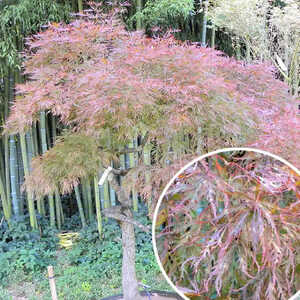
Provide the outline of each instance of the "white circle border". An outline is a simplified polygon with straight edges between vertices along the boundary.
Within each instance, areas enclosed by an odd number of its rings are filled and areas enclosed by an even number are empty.
[[[176,178],[183,172],[192,165],[197,162],[207,157],[224,152],[235,151],[244,151],[255,152],[263,154],[271,157],[275,159],[280,161],[289,167],[294,171],[300,176],[300,171],[294,166],[286,160],[278,156],[267,151],[261,150],[255,148],[245,147],[233,147],[231,148],[224,148],[204,154],[194,159],[180,169],[171,179],[165,187],[162,192],[156,205],[153,218],[152,227],[152,240],[153,248],[156,260],[163,275],[168,283],[182,298],[186,300],[190,300],[190,298],[186,297],[183,292],[180,291],[172,282],[169,278],[164,269],[160,260],[157,249],[156,245],[155,234],[155,226],[159,208],[164,197],[167,191],[173,183]],[[291,299],[294,297],[290,298]]]

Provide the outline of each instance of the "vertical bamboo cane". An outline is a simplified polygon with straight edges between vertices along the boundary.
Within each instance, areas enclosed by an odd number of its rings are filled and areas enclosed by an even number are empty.
[[[142,8],[143,4],[142,6],[142,0],[137,0],[137,4],[136,2],[137,8],[137,15],[138,13],[137,18],[136,29],[138,30],[142,30],[142,17],[141,19]]]
[[[78,207],[79,212],[82,225],[82,227],[86,227],[86,222],[84,214],[84,212],[82,204],[80,194],[79,187],[78,185],[74,187],[75,191],[75,194]]]
[[[55,193],[55,201],[56,215],[57,225],[58,229],[61,229],[62,221],[61,215],[61,211],[60,207],[61,209],[60,203],[61,199],[58,191],[56,188]]]
[[[61,225],[63,222],[63,212],[61,209],[62,205],[61,204],[61,200],[60,195],[58,189],[56,189],[55,192],[55,199],[56,217],[58,229],[61,229]],[[56,123],[55,116],[52,115],[51,118],[51,127],[52,141],[52,145],[54,145],[56,138],[57,134],[56,133]]]
[[[207,0],[205,0],[204,4],[203,21],[202,33],[202,37],[201,41],[202,47],[205,47],[206,45],[207,26],[207,19],[208,7],[209,1]]]
[[[24,181],[24,169],[23,165],[22,158],[20,143],[18,136],[16,136],[16,140],[17,160],[17,193],[19,201],[20,215],[24,216],[24,208],[25,198],[25,194],[22,190],[21,192],[21,186],[23,185]]]
[[[83,4],[82,0],[78,0],[78,11],[81,13],[83,10]]]
[[[8,201],[5,189],[4,180],[4,174],[1,174],[0,179],[0,194],[2,202],[3,210],[5,219],[8,223],[10,220],[11,215],[10,212],[8,202]],[[1,154],[2,156],[2,153]]]
[[[135,189],[132,189],[132,195],[133,207],[134,211],[138,211],[138,195]],[[136,159],[137,161],[136,154],[134,153],[130,153],[129,156],[129,168],[134,168],[136,165]],[[135,138],[129,145],[130,148],[136,148],[137,146],[137,139]]]
[[[152,147],[150,142],[147,142],[145,146],[144,145],[143,154],[144,163],[146,166],[150,166],[151,164],[151,149]],[[145,177],[146,185],[149,185],[151,181],[151,176],[150,171],[147,170],[145,173]],[[152,201],[152,195],[150,195],[148,200],[147,202],[148,208],[149,208]],[[143,134],[145,135],[145,131]]]
[[[111,202],[111,205],[114,206],[116,205],[116,195],[114,190],[109,183],[109,190]]]
[[[212,25],[212,29],[211,42],[211,48],[213,48],[214,50],[215,46],[215,34],[216,32],[215,27],[216,26]]]
[[[88,178],[86,178],[84,182],[84,183],[86,187],[87,196],[88,202],[88,210],[89,220],[91,223],[94,219],[93,207],[92,198],[91,188],[90,179]]]
[[[61,221],[63,225],[65,221],[64,216],[63,209],[61,201],[60,202],[60,209]]]
[[[42,111],[40,114],[40,127],[42,146],[42,151],[44,154],[47,150],[46,130],[46,116],[45,111]],[[50,218],[50,223],[51,227],[55,227],[55,214],[54,199],[53,194],[49,194],[48,197],[49,204]]]
[[[4,137],[4,143],[5,161],[5,184],[7,199],[9,207],[10,213],[11,215],[11,208],[12,210],[11,203],[11,198],[10,179],[10,167],[9,144],[9,136],[6,134]]]
[[[18,177],[17,184],[17,193],[19,201],[20,215],[24,216],[24,207],[26,195],[24,194],[26,193],[21,190],[21,186],[23,185],[24,181],[24,174],[25,176],[22,154],[20,137],[16,136],[17,161],[17,170],[18,174],[17,179]],[[16,69],[14,73],[15,77],[14,78],[13,89],[11,89],[12,94],[13,96],[13,100],[15,100],[15,84],[22,83],[23,79],[21,75],[20,70]],[[19,50],[23,49],[22,48],[21,41],[17,36],[16,40],[16,44]],[[27,153],[26,155],[26,160],[27,158]],[[24,135],[24,139],[25,141],[25,137]],[[29,211],[29,206],[28,209]]]
[[[10,217],[11,217],[9,213],[7,201],[7,199],[2,178],[2,176],[0,176],[0,194],[2,202],[4,216],[6,221],[10,222]]]
[[[98,227],[98,231],[100,239],[101,239],[102,231],[102,224],[101,207],[100,202],[99,187],[98,183],[99,179],[97,175],[95,175],[94,178],[94,189],[95,195],[96,213]]]
[[[30,222],[31,228],[36,229],[37,229],[37,222],[35,210],[34,205],[33,193],[32,192],[28,192],[27,195],[28,207],[30,219]],[[28,177],[29,175],[29,169],[27,152],[26,145],[25,135],[24,133],[20,133],[20,137],[22,156],[24,169],[25,177]]]
[[[88,202],[87,191],[86,186],[84,178],[83,180],[81,180],[82,193],[83,203],[84,213],[87,221],[88,219],[89,221],[89,206]]]
[[[5,175],[3,183],[4,185],[5,192],[8,212],[7,213],[9,217],[10,220],[11,216],[12,210],[11,204],[11,200],[10,181],[10,174],[9,153],[9,138],[7,134],[5,134],[4,137],[4,164],[5,168],[4,171]],[[8,81],[9,75],[9,71],[7,68],[6,72],[7,70],[6,78],[4,78],[4,100],[5,98],[4,107],[4,119],[6,120],[8,116],[9,104],[9,79]]]
[[[13,207],[14,215],[15,215],[17,219],[19,219],[20,213],[19,205],[17,195],[17,181],[16,162],[16,148],[14,136],[10,136],[9,142],[10,146],[10,157],[9,161],[10,171],[11,194]]]
[[[36,123],[34,122],[32,126],[32,136],[33,146],[34,152],[33,150],[34,156],[35,156],[39,154],[38,144],[37,129]]]
[[[246,44],[246,60],[249,64],[251,59],[250,50],[250,43],[247,39]]]
[[[48,119],[47,115],[45,115],[45,121],[46,135],[46,139],[48,147],[48,149],[51,148],[51,139],[50,137],[51,135],[49,126]]]
[[[5,170],[4,155],[3,156],[4,150],[3,152],[4,148],[4,140],[3,136],[2,139],[0,136],[0,175],[2,178],[4,184],[5,182]],[[4,120],[4,116],[3,119],[1,120]],[[1,115],[0,117],[2,117]]]
[[[109,208],[110,206],[109,190],[108,182],[106,180],[105,183],[104,182],[102,190],[103,192],[103,200],[104,208]]]

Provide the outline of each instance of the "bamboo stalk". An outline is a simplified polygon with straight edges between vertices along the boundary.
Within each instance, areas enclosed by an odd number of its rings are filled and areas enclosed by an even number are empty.
[[[4,147],[5,157],[4,155],[5,161],[5,178],[6,192],[8,204],[10,208],[10,215],[11,213],[11,198],[10,179],[10,174],[9,151],[9,137],[10,136],[6,135],[4,137]]]
[[[92,201],[91,186],[89,178],[86,178],[84,182],[84,184],[86,187],[87,198],[88,204],[88,211],[89,221],[92,222],[94,220],[93,205]]]
[[[17,182],[16,162],[16,146],[14,136],[10,136],[9,142],[10,146],[10,157],[9,161],[10,171],[11,194],[13,207],[13,212],[17,219],[19,219],[20,213],[19,204],[17,196],[17,185],[16,180]]]
[[[46,114],[45,117],[45,121],[46,135],[46,139],[48,147],[49,148],[51,148],[51,140],[50,136],[51,136],[49,125],[48,118]]]
[[[4,141],[3,137],[1,138],[0,139],[0,154],[1,152],[0,157],[0,175],[4,181],[2,182],[5,182],[5,170],[4,155],[3,156],[4,150],[3,152],[4,148]]]
[[[58,191],[56,188],[55,193],[55,201],[56,215],[57,225],[58,229],[61,229],[62,222],[60,206],[60,203],[61,199]]]
[[[111,206],[115,206],[116,204],[116,194],[114,190],[110,184],[109,185],[109,190],[111,202]]]
[[[83,179],[81,183],[82,191],[83,205],[85,217],[86,217],[86,220],[89,220],[89,207],[87,195],[86,185]]]
[[[47,146],[46,131],[46,116],[45,111],[42,111],[40,114],[40,131],[41,135],[42,151],[43,155],[47,150]],[[54,199],[53,194],[49,194],[48,197],[49,206],[50,218],[50,225],[51,227],[55,227],[55,214]]]
[[[137,0],[136,4],[137,8],[137,18],[136,29],[138,30],[142,30],[142,20],[141,16],[142,10],[143,3],[142,5],[142,0]]]
[[[247,39],[246,44],[246,60],[249,64],[251,58],[250,53],[250,43]]]
[[[150,166],[151,164],[151,152],[152,146],[150,142],[147,142],[145,146],[144,145],[143,153],[143,157],[144,163],[146,166]],[[147,185],[149,185],[151,181],[151,175],[149,170],[146,170],[145,175],[146,186]],[[148,202],[147,200],[148,209],[149,207],[149,206],[152,201],[152,195],[150,195],[149,200]]]
[[[78,207],[79,212],[82,225],[82,227],[85,227],[86,226],[86,222],[84,214],[84,212],[82,204],[80,194],[79,187],[78,185],[74,187],[75,191],[75,195]]]
[[[2,177],[1,175],[0,177],[0,194],[2,202],[4,216],[6,221],[10,222],[10,216],[7,201],[7,199],[3,182]]]
[[[82,0],[78,0],[78,10],[81,14],[83,11],[83,4]]]
[[[100,191],[100,199],[103,204],[103,208],[109,208],[110,206],[109,190],[108,183],[106,180],[105,183],[99,187]],[[106,220],[108,219],[106,218],[105,218]]]
[[[56,126],[57,128],[55,116],[52,115],[51,118],[51,127],[52,141],[52,145],[56,144],[55,143],[55,142],[57,135],[56,130],[57,130]]]
[[[10,221],[11,215],[9,208],[8,201],[5,189],[4,180],[4,174],[1,174],[0,179],[0,194],[2,202],[3,210],[5,219],[8,223]]]
[[[132,197],[133,207],[134,211],[138,211],[138,195],[135,189],[132,189]],[[129,168],[134,168],[136,165],[137,158],[136,155],[138,153],[130,153],[129,156]],[[129,147],[132,148],[136,148],[137,146],[137,140],[135,137],[131,143],[130,141]]]
[[[102,233],[102,224],[101,207],[100,202],[99,187],[98,183],[99,179],[97,175],[95,175],[94,178],[94,189],[95,195],[96,213],[98,227],[98,231],[100,239],[101,239]]]
[[[205,47],[206,45],[207,26],[207,21],[208,5],[208,0],[206,0],[204,3],[203,21],[202,33],[202,37],[201,42],[202,47]]]
[[[9,207],[10,215],[12,214],[12,201],[11,196],[10,175],[10,162],[9,141],[9,136],[5,133],[4,140],[4,153],[5,173],[5,182],[6,188],[7,202]],[[9,83],[10,77],[10,70],[8,67],[7,72],[7,77],[5,81],[4,82],[4,89],[5,89],[4,93],[6,101],[5,100],[4,109],[4,114],[5,120],[7,119],[9,112],[10,91],[10,87]]]
[[[215,46],[215,34],[216,32],[215,27],[216,26],[212,25],[212,29],[211,40],[211,48],[213,48],[214,50]]]
[[[32,136],[31,129],[25,134],[25,135],[27,151],[27,156],[28,160],[27,161],[29,169],[29,172],[31,172],[32,166],[31,167],[32,158],[34,157],[33,148]]]
[[[32,192],[28,192],[27,194],[28,208],[30,218],[30,222],[31,228],[36,229],[37,229],[37,222],[35,210],[34,205],[33,193]],[[24,169],[25,177],[28,177],[29,175],[29,168],[27,151],[26,146],[26,142],[25,135],[24,133],[20,133],[20,137],[21,147],[22,157]]]
[[[38,155],[39,153],[38,144],[37,129],[36,123],[33,123],[32,128],[32,136],[33,146],[33,150],[34,156]]]
[[[62,229],[61,228],[63,221],[63,212],[61,208],[62,208],[60,195],[58,191],[58,189],[56,189],[55,192],[55,201],[56,217],[58,229]],[[56,138],[56,123],[55,116],[52,115],[51,118],[51,127],[52,141],[52,145],[54,145]],[[50,134],[49,135],[50,137]]]
[[[60,207],[60,211],[61,221],[63,225],[65,221],[64,216],[62,204],[61,199],[59,203]]]
[[[51,227],[55,227],[55,204],[53,194],[49,194],[48,197],[49,206],[50,218],[50,225]]]
[[[24,168],[22,160],[22,156],[20,142],[18,138],[18,136],[16,136],[16,140],[17,160],[17,170],[18,174],[17,179],[17,193],[19,201],[20,213],[20,215],[24,216],[24,208],[25,198],[25,194],[22,190],[21,192],[21,186],[23,185],[24,181]]]
[[[112,205],[110,205],[109,188],[107,180],[103,185],[104,202],[104,208],[108,208]]]
[[[25,177],[22,153],[21,146],[21,142],[17,134],[16,136],[16,140],[17,160],[17,170],[18,174],[17,179],[17,193],[19,201],[20,215],[24,216],[25,193],[21,189],[22,184],[23,186],[24,180],[24,175]],[[16,69],[14,73],[14,81],[12,84],[11,88],[12,98],[14,102],[15,100],[15,84],[22,83],[23,79],[20,73],[20,69]],[[21,40],[16,37],[16,45],[19,50],[23,47],[22,46]],[[25,140],[25,135],[24,137],[24,142]],[[27,158],[27,153],[26,155],[26,160]]]

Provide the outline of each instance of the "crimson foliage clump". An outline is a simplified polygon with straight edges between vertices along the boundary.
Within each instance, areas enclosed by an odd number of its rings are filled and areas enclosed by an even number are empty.
[[[297,291],[296,278],[299,274],[300,236],[300,198],[299,189],[300,177],[291,169],[282,163],[264,155],[250,152],[244,157],[237,157],[229,155],[225,152],[200,161],[180,175],[169,189],[163,200],[156,223],[157,233],[156,237],[160,259],[171,280],[180,287],[187,288],[199,295],[212,295],[214,291],[220,296],[239,295],[244,299],[286,299]]]

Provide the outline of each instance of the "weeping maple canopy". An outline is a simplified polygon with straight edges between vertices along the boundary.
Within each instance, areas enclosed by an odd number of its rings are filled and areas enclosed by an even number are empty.
[[[68,133],[64,136],[43,157],[34,159],[31,178],[32,186],[37,192],[48,193],[59,183],[65,192],[76,183],[76,178],[94,174],[101,160],[109,161],[137,135],[148,133],[150,141],[154,141],[160,150],[160,158],[165,160],[171,148],[174,154],[173,160],[181,157],[186,154],[191,155],[229,146],[261,145],[267,150],[276,153],[282,151],[277,145],[278,139],[287,146],[284,157],[295,163],[297,159],[295,152],[299,144],[299,135],[295,129],[300,126],[294,111],[289,108],[293,105],[286,84],[276,79],[272,66],[260,63],[247,65],[225,56],[222,52],[207,48],[200,48],[191,43],[176,41],[169,33],[162,38],[150,39],[137,32],[127,32],[122,24],[113,16],[109,16],[97,22],[88,18],[77,20],[68,25],[51,24],[47,30],[28,39],[28,48],[24,65],[25,72],[31,80],[17,87],[18,96],[6,125],[6,132],[15,133],[27,130],[34,122],[38,121],[40,112],[45,111],[54,115],[68,128]],[[93,153],[89,155],[73,146],[76,138],[80,141],[87,139]],[[68,157],[75,152],[76,159],[62,159]],[[291,122],[297,123],[290,126]]]

